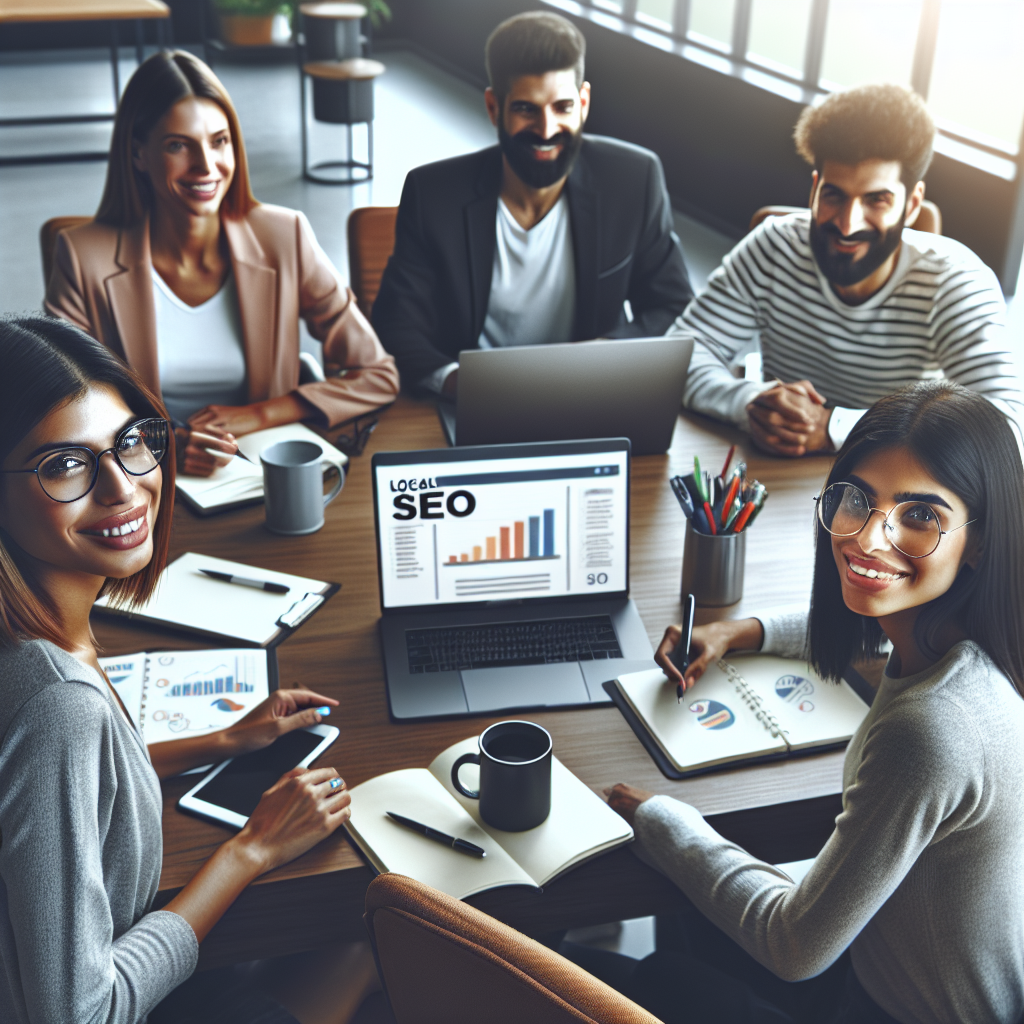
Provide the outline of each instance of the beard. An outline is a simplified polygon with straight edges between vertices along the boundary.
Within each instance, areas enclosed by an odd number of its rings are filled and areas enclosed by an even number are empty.
[[[577,133],[565,129],[547,141],[528,129],[509,136],[502,121],[498,123],[498,134],[500,147],[511,168],[524,184],[531,188],[538,189],[550,187],[569,174],[582,145],[582,125]],[[561,153],[555,160],[539,160],[534,155],[533,146],[553,143],[562,145]]]
[[[853,285],[865,279],[886,262],[900,244],[906,207],[895,225],[884,232],[874,229],[859,231],[846,238],[832,223],[817,224],[812,217],[810,229],[810,245],[816,261],[826,279],[832,284],[840,287]],[[829,241],[869,242],[868,249],[862,257],[856,258],[851,254],[835,252],[829,246]]]

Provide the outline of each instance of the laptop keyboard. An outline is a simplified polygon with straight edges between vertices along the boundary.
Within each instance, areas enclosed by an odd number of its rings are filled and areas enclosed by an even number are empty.
[[[542,664],[614,658],[622,657],[610,616],[604,615],[539,621],[408,630],[406,636],[410,672],[414,674],[465,669]]]

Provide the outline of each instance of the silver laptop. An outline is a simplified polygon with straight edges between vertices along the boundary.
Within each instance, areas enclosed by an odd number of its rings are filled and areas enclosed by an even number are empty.
[[[669,448],[678,414],[694,342],[686,337],[641,338],[461,351],[456,405],[441,400],[438,412],[449,444],[468,445],[549,441],[614,436],[629,437],[634,455],[662,453]]]
[[[653,667],[653,651],[635,605],[628,597],[630,441],[619,439],[375,453],[372,466],[382,616],[381,629],[390,713],[397,720],[610,704],[601,684],[623,673]]]

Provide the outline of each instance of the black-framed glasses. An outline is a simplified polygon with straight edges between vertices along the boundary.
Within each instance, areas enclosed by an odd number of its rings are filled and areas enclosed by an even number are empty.
[[[379,421],[377,416],[371,414],[354,418],[351,424],[351,433],[341,433],[334,442],[335,446],[348,456],[358,456],[362,454]]]
[[[920,501],[907,501],[898,504],[887,512],[873,507],[864,491],[852,483],[842,482],[829,485],[816,500],[818,520],[830,535],[842,538],[856,536],[867,524],[873,512],[877,512],[883,516],[883,527],[892,546],[909,558],[924,558],[935,551],[944,535],[954,532],[976,521],[971,520],[951,530],[943,531],[938,514],[930,504]]]
[[[157,467],[168,449],[170,424],[166,420],[158,418],[145,418],[131,424],[121,431],[112,447],[97,453],[85,446],[71,446],[46,453],[34,469],[2,471],[6,473],[34,473],[44,492],[54,501],[68,503],[81,499],[92,490],[97,480],[100,460],[105,454],[111,454],[125,473],[132,476],[143,476]]]

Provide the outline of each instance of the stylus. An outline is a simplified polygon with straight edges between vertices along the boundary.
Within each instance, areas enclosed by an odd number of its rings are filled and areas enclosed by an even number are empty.
[[[288,593],[290,588],[284,584],[247,578],[226,573],[207,569],[199,569],[201,573],[223,582],[259,589],[272,593],[283,594]]]
[[[398,814],[388,811],[388,817],[400,824],[428,838],[471,856],[482,857],[486,856],[486,852],[483,848],[464,840],[457,838]]]

